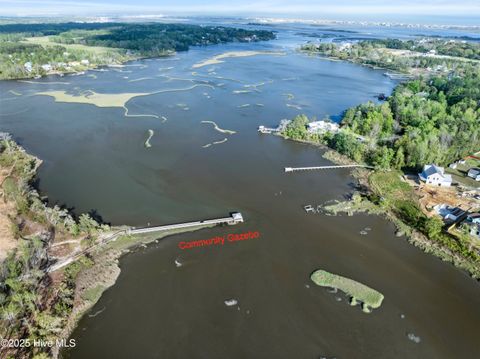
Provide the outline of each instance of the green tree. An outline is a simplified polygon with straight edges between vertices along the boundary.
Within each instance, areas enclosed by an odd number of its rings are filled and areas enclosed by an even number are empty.
[[[373,155],[372,162],[373,164],[376,168],[385,170],[386,169],[390,169],[394,156],[394,150],[385,146],[380,146],[382,147],[377,148],[374,153]]]
[[[442,232],[443,224],[442,220],[437,217],[430,217],[425,220],[425,231],[428,237],[435,240],[438,239]]]
[[[302,140],[307,140],[308,136],[307,126],[309,122],[307,115],[297,115],[286,127],[284,133],[288,137],[293,139]]]

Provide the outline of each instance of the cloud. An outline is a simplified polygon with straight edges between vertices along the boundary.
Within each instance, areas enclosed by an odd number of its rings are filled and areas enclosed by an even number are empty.
[[[465,15],[480,14],[480,2],[471,0],[450,1],[444,0],[425,0],[421,2],[410,0],[399,0],[395,1],[381,0],[342,0],[330,1],[322,0],[302,0],[296,1],[274,0],[265,1],[233,0],[212,0],[199,2],[195,0],[163,0],[159,6],[159,2],[152,0],[105,0],[95,1],[83,0],[75,1],[43,0],[0,0],[0,15],[11,15],[26,14],[30,15],[49,14],[99,14],[154,12],[161,13],[212,14],[234,15],[239,14],[255,14],[302,15],[321,16],[322,14],[347,15],[395,14],[402,15]]]

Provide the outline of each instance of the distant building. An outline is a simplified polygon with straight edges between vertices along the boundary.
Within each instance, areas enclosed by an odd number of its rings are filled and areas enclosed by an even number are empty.
[[[87,59],[83,59],[82,61],[81,59],[81,64],[87,66],[89,65],[89,60]]]
[[[321,133],[330,132],[335,133],[339,131],[339,125],[336,123],[329,121],[313,121],[315,122],[310,122],[307,126],[307,131],[311,133]]]
[[[480,224],[480,213],[478,212],[468,213],[466,220],[464,221],[472,223],[476,223]]]
[[[278,133],[284,131],[289,123],[292,121],[284,119],[282,120],[281,120],[279,125],[275,128],[270,128],[263,125],[260,125],[258,128],[258,132],[265,133]]]
[[[278,127],[277,128],[278,131],[281,132],[285,130],[289,123],[290,125],[291,121],[292,120],[282,119],[280,122]]]
[[[352,43],[348,42],[344,42],[346,43],[341,43],[338,48],[340,50],[338,51],[343,51],[351,48],[352,47]]]
[[[480,224],[478,223],[464,222],[463,225],[463,227],[467,229],[468,233],[472,236],[478,238],[476,239],[480,239]]]
[[[433,164],[429,164],[424,166],[422,173],[419,173],[419,179],[427,184],[431,185],[444,186],[451,186],[452,182],[452,176],[444,173],[444,168],[437,166]]]
[[[467,172],[468,177],[475,179],[476,181],[480,181],[480,169],[478,168],[472,168]]]
[[[49,64],[43,64],[41,67],[43,70],[47,72],[52,70],[52,66]]]
[[[32,63],[30,62],[26,62],[24,65],[24,69],[28,72],[32,72]]]

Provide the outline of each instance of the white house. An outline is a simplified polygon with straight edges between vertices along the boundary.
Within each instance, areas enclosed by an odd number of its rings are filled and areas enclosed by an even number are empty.
[[[41,67],[43,70],[47,72],[52,70],[52,66],[49,64],[43,64]]]
[[[311,133],[321,133],[330,132],[334,133],[338,132],[339,128],[339,124],[329,121],[316,121],[308,123],[307,127],[307,131]]]
[[[452,176],[444,173],[444,168],[437,166],[433,164],[429,164],[424,166],[422,173],[418,174],[421,181],[425,182],[425,183],[430,185],[445,186],[451,186],[452,182]]]
[[[480,181],[480,169],[478,168],[471,168],[468,172],[467,176],[476,180],[476,181]]]

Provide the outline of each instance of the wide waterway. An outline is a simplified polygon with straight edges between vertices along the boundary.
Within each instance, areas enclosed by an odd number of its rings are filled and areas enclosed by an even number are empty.
[[[115,286],[106,291],[95,307],[82,319],[73,335],[78,347],[61,354],[66,358],[317,358],[323,356],[342,358],[476,358],[480,352],[480,286],[463,272],[411,246],[404,239],[395,237],[392,224],[376,216],[331,217],[318,214],[306,214],[302,207],[342,198],[352,189],[348,170],[284,174],[283,167],[327,164],[318,148],[256,133],[257,125],[274,125],[301,112],[319,118],[329,115],[337,121],[345,108],[370,100],[380,93],[390,93],[395,84],[380,72],[348,63],[323,60],[294,52],[294,47],[306,39],[285,30],[275,42],[252,44],[234,44],[197,48],[170,58],[134,62],[125,67],[94,71],[78,76],[50,77],[29,83],[14,81],[0,82],[0,131],[9,131],[30,151],[44,160],[37,185],[52,203],[66,204],[78,213],[94,210],[107,222],[139,226],[223,217],[232,211],[241,211],[246,223],[230,227],[221,227],[170,237],[121,259],[122,272]],[[319,268],[348,277],[374,288],[386,297],[381,307],[368,315],[358,307],[350,307],[346,297],[315,286],[308,276]],[[76,95],[88,90],[98,93],[143,93],[183,89],[134,98],[126,104],[130,115],[149,114],[157,117],[124,117],[124,108],[102,108],[87,104],[54,102],[53,97],[35,95],[39,92],[64,91]],[[177,244],[250,231],[260,233],[259,238],[183,250]],[[236,50],[285,51],[283,56],[263,55],[228,59],[223,63],[192,69],[193,65],[220,54]],[[200,121],[213,121],[221,128],[237,132],[233,134],[217,132],[212,124]],[[143,146],[150,128],[154,131],[150,149]],[[409,332],[422,339],[418,344],[408,339]],[[228,307],[223,301],[234,299],[239,303]],[[359,233],[368,226],[367,235]]]

